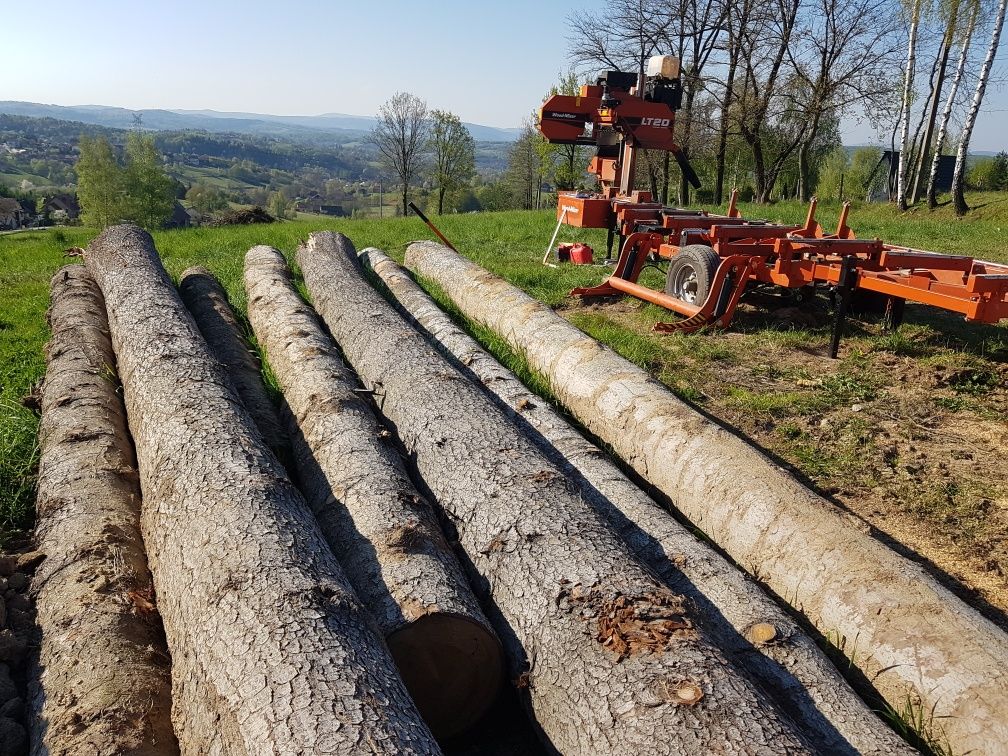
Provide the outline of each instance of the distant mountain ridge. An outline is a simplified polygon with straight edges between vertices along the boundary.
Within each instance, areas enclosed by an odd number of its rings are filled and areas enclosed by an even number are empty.
[[[131,128],[135,112],[142,114],[144,127],[153,130],[202,130],[210,132],[273,136],[317,142],[328,136],[337,142],[347,142],[368,132],[376,122],[375,117],[334,113],[329,113],[313,116],[291,116],[238,112],[224,112],[209,110],[144,109],[134,110],[113,106],[96,105],[68,106],[15,101],[0,101],[0,113],[33,117],[47,117],[115,128]],[[502,128],[465,123],[473,138],[479,142],[514,142],[520,133],[520,128]]]

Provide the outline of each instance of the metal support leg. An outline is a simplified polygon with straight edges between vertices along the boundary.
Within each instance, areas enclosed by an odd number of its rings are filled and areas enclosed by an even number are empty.
[[[837,358],[839,346],[851,300],[857,281],[857,270],[855,266],[856,258],[852,255],[844,257],[837,288],[836,311],[830,349],[830,358]]]

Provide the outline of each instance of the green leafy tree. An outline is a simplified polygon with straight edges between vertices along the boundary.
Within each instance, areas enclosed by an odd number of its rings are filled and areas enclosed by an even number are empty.
[[[437,211],[439,215],[443,213],[445,197],[448,193],[458,189],[470,181],[475,172],[475,141],[458,116],[447,111],[435,110],[430,113],[430,135],[429,148],[432,155],[432,180],[437,189]]]
[[[999,177],[998,172],[998,167],[994,159],[990,158],[984,158],[977,160],[971,165],[967,172],[966,183],[970,189],[981,191],[993,191],[997,190]]]
[[[556,162],[554,177],[557,188],[566,190],[575,189],[580,184],[584,183],[589,151],[584,147],[574,144],[564,144],[560,145],[552,145]],[[550,89],[548,96],[559,95],[577,96],[580,92],[581,81],[575,69],[569,69],[566,73],[562,74],[558,83]]]
[[[503,181],[495,181],[484,185],[478,190],[477,197],[479,203],[482,209],[488,211],[498,211],[512,209],[515,207],[515,199],[510,187]]]
[[[126,149],[127,164],[125,174],[128,215],[129,219],[146,229],[156,229],[164,226],[171,216],[175,205],[175,188],[174,183],[165,170],[162,157],[155,145],[153,135],[133,131],[128,135]]]
[[[293,217],[292,205],[281,191],[274,191],[269,196],[267,208],[271,215],[279,219],[288,219]]]
[[[847,175],[850,169],[850,162],[846,151],[842,148],[835,148],[828,153],[822,161],[819,171],[819,176],[816,188],[816,195],[821,200],[841,200],[845,198],[841,194],[841,186],[849,179]],[[851,187],[847,183],[843,188],[843,193],[848,194]]]
[[[547,141],[539,133],[533,119],[527,119],[520,136],[512,146],[508,158],[508,168],[505,177],[514,196],[516,206],[522,209],[536,209],[539,203],[541,183],[544,171],[543,144]]]
[[[196,211],[202,214],[208,214],[229,208],[228,201],[223,192],[216,188],[206,184],[196,183],[186,193],[185,197]]]
[[[877,169],[882,156],[882,149],[875,147],[861,147],[854,150],[851,156],[849,174],[846,184],[848,196],[861,199],[868,199],[877,192],[883,191],[886,183],[885,171]]]
[[[77,193],[83,221],[86,225],[103,228],[118,222],[127,216],[125,192],[125,175],[115,156],[111,145],[105,137],[81,135],[79,142],[79,158],[75,167],[77,178]]]
[[[992,175],[993,189],[1001,191],[1008,190],[1008,152],[1001,151],[993,158]]]

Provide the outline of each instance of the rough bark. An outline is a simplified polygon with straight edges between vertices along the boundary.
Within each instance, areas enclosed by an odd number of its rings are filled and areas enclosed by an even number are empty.
[[[347,368],[314,313],[297,292],[282,254],[270,246],[253,247],[244,258],[249,320],[281,386],[288,407],[300,486],[361,600],[377,620],[416,704],[436,735],[448,738],[469,728],[488,710],[502,682],[501,648],[439,526],[430,503],[417,492],[398,453],[361,392],[355,375]]]
[[[172,660],[173,719],[183,754],[439,753],[437,746],[408,695],[382,637],[354,593],[304,501],[266,446],[235,392],[223,366],[213,357],[160,263],[150,236],[133,225],[108,228],[87,249],[84,260],[104,294],[131,428],[136,445],[142,493],[141,524]]]
[[[830,753],[910,753],[914,751],[879,720],[850,687],[810,637],[751,580],[683,526],[620,471],[603,453],[453,322],[405,271],[378,249],[362,251],[361,260],[379,276],[402,307],[444,350],[464,366],[524,424],[528,424],[530,438],[580,487],[582,495],[619,533],[627,544],[670,588],[689,597],[697,607],[697,618],[718,646],[747,668],[783,704],[791,716]]]
[[[352,243],[340,234],[314,233],[298,251],[298,261],[317,308],[357,373],[380,394],[380,407],[395,426],[422,477],[444,507],[482,586],[493,599],[498,631],[504,641],[513,682],[528,696],[534,715],[552,745],[563,753],[629,754],[802,752],[806,750],[794,727],[751,683],[734,669],[693,622],[694,608],[650,574],[573,488],[560,468],[549,462],[488,395],[450,363],[364,281]]]
[[[97,286],[84,268],[75,264],[59,270],[52,280],[49,322],[53,336],[47,348],[47,371],[41,394],[40,455],[36,530],[37,548],[46,555],[32,583],[42,641],[30,683],[31,754],[69,756],[83,753],[158,756],[179,753],[171,722],[170,661],[154,599],[139,523],[140,492],[135,457],[120,396],[104,304]]]
[[[1008,702],[1003,695],[1008,679],[1008,636],[932,578],[921,565],[903,558],[872,537],[867,525],[814,494],[755,448],[685,404],[645,372],[567,323],[543,304],[439,244],[419,243],[409,246],[405,261],[417,274],[438,284],[467,316],[497,332],[549,381],[552,391],[574,416],[673,501],[676,507],[738,563],[802,613],[826,636],[843,639],[854,649],[852,660],[894,707],[905,706],[907,695],[918,696],[958,749],[997,752],[1008,744]]]
[[[290,443],[280,421],[276,408],[268,394],[263,380],[261,363],[243,334],[241,326],[222,286],[212,273],[202,266],[194,266],[183,271],[178,288],[181,299],[191,314],[214,356],[228,368],[229,377],[263,438],[282,462],[287,462],[290,455]]]

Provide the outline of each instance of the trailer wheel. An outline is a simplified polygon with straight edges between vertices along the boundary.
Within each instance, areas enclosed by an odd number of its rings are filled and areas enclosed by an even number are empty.
[[[709,246],[696,244],[682,247],[669,264],[665,286],[665,293],[691,304],[700,305],[706,300],[716,271],[721,261],[719,256]]]

